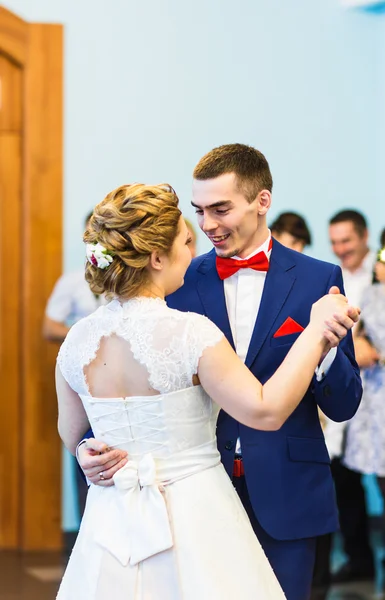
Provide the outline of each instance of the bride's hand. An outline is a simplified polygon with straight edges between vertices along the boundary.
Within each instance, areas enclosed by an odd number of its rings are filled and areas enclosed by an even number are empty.
[[[127,452],[118,449],[112,450],[107,447],[107,445],[92,438],[89,438],[79,446],[77,455],[79,464],[88,480],[93,484],[105,487],[115,485],[112,478],[115,473],[127,463]]]
[[[360,310],[348,304],[346,297],[339,293],[339,289],[334,286],[329,292],[329,294],[323,297],[315,303],[313,305],[310,318],[310,325],[318,329],[325,339],[325,349],[328,350],[334,346],[335,348],[359,319]]]

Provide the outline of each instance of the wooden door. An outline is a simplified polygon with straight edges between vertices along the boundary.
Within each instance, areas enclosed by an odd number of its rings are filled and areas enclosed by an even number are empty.
[[[62,30],[61,25],[29,24],[0,6],[0,549],[11,548],[30,550],[59,549],[62,543],[61,519],[61,446],[57,431],[57,409],[54,382],[54,369],[57,350],[42,339],[42,325],[46,301],[62,269]]]
[[[3,491],[0,495],[0,547],[13,548],[20,546],[19,528],[20,508],[20,483],[19,476],[21,431],[20,427],[22,382],[20,377],[21,367],[21,335],[22,325],[21,302],[21,275],[22,237],[21,232],[22,206],[21,185],[22,162],[21,155],[22,119],[22,72],[20,67],[7,57],[0,53],[0,387],[0,480]]]

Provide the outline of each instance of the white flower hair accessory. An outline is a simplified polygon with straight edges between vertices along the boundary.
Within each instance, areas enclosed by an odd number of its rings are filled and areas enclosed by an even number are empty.
[[[105,269],[108,268],[113,260],[113,256],[111,252],[110,254],[107,249],[99,243],[94,244],[86,243],[86,253],[87,259],[92,265],[101,269]]]

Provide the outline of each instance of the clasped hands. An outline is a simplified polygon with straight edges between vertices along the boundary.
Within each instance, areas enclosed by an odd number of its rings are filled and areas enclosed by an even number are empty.
[[[325,349],[323,357],[327,354],[330,349],[336,347],[347,334],[350,329],[358,322],[360,314],[360,308],[349,305],[348,300],[340,292],[338,286],[332,286],[328,295],[321,298],[318,302],[313,305],[312,311],[317,310],[318,306],[322,304],[326,311],[330,311],[328,316],[323,322],[324,327],[323,332],[323,336],[325,339]],[[330,312],[333,312],[331,317]]]

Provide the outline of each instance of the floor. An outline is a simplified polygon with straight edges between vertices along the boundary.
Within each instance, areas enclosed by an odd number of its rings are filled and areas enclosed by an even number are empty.
[[[55,553],[34,553],[24,554],[16,552],[0,552],[0,600],[55,600],[57,590],[66,562],[66,555]],[[378,532],[374,532],[372,538],[376,553],[377,565],[377,576],[376,581],[335,587],[329,593],[327,600],[385,600],[385,595],[381,591],[385,585],[382,564],[382,559],[384,555],[384,548],[381,542],[381,537]],[[336,569],[343,559],[337,538],[333,556],[333,565]]]
[[[16,552],[0,552],[0,600],[54,600],[58,589],[58,585],[64,569],[65,561],[62,554],[56,553],[30,553],[24,554]]]

